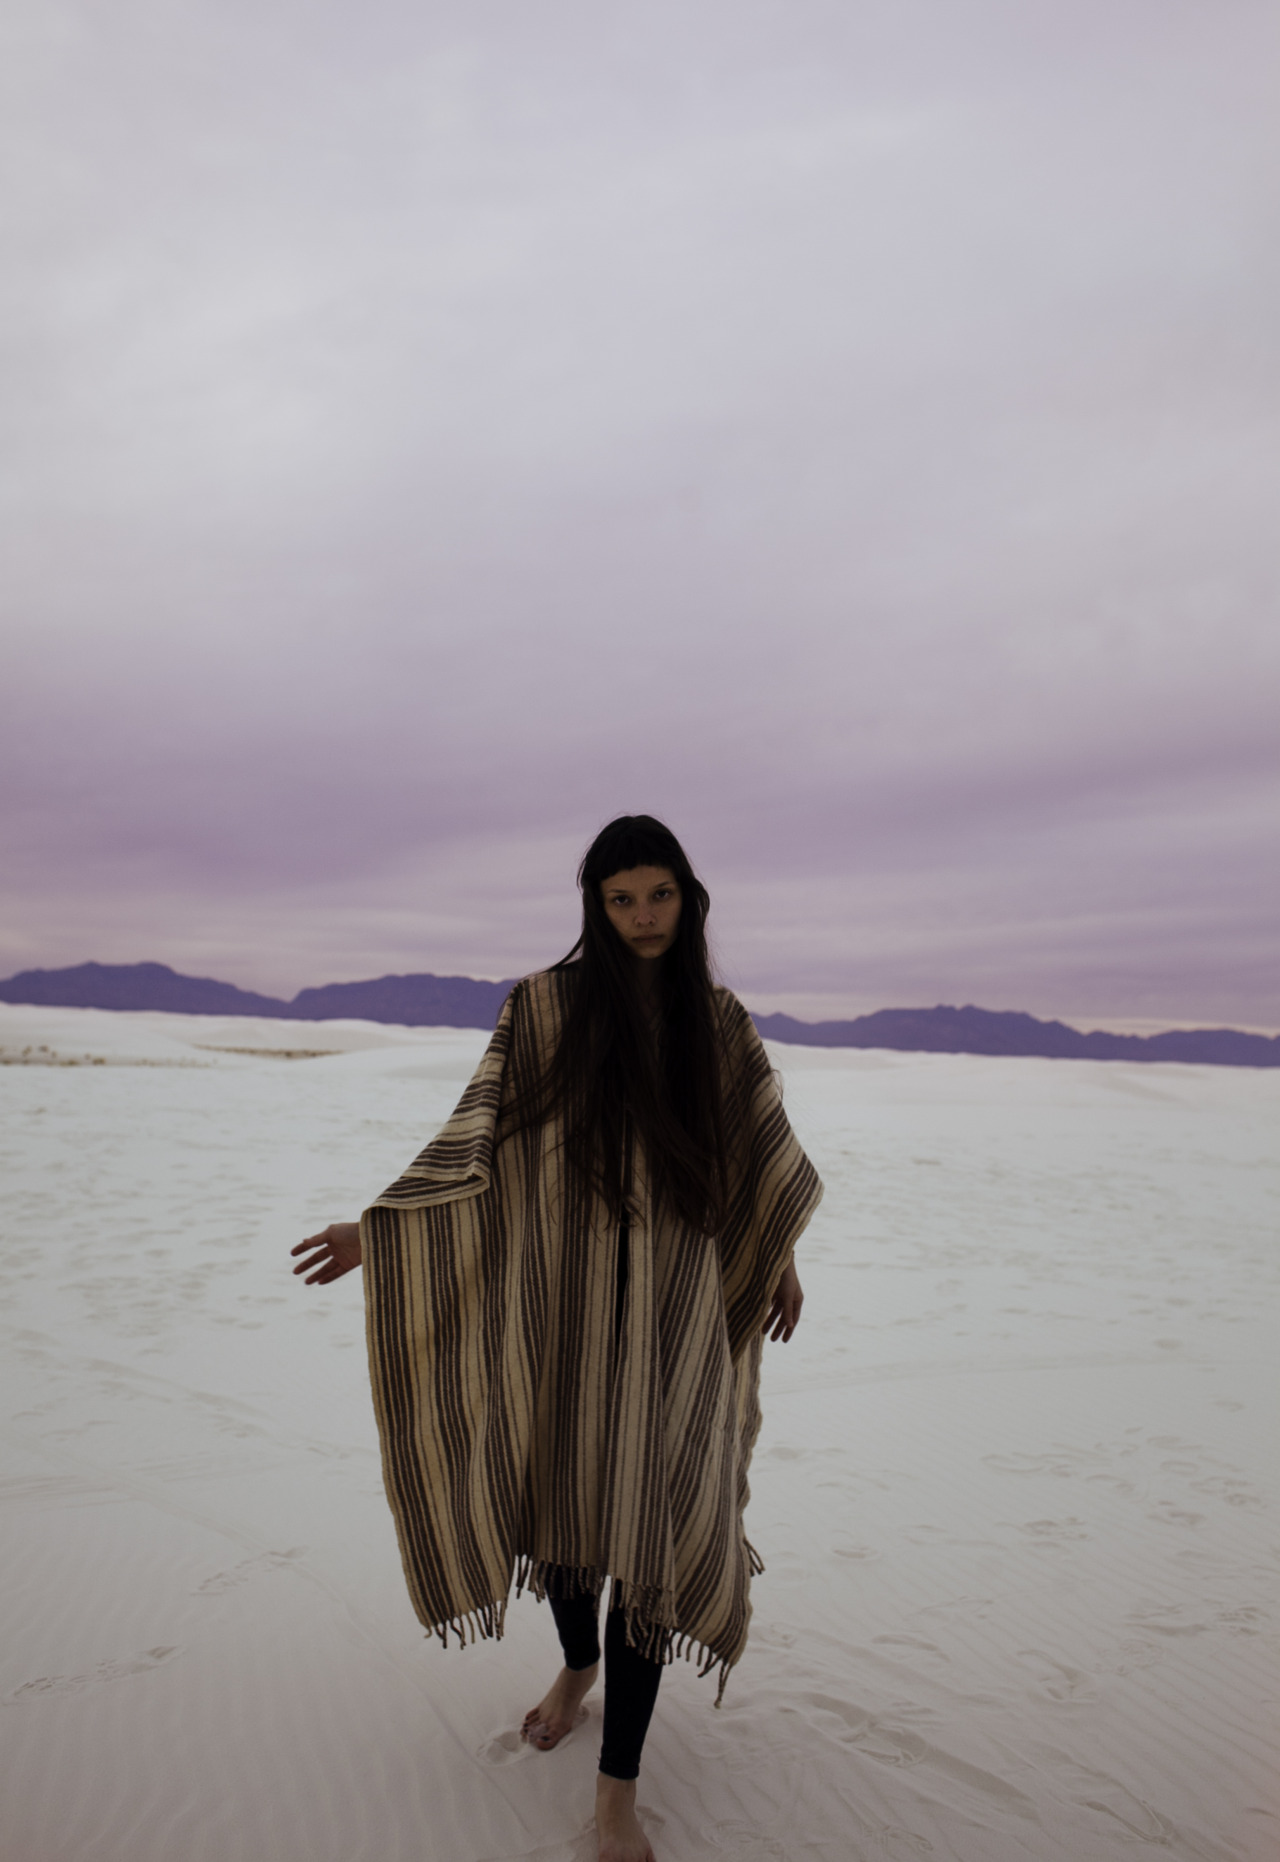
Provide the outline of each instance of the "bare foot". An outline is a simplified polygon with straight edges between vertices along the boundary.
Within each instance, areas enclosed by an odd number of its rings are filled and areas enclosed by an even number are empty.
[[[550,1751],[571,1729],[576,1721],[583,1699],[597,1677],[598,1664],[575,1672],[564,1667],[542,1702],[526,1715],[521,1730],[521,1738],[543,1751]]]
[[[636,1782],[618,1780],[602,1773],[598,1775],[595,1818],[599,1842],[599,1862],[655,1862],[654,1853],[638,1821],[635,1808]]]

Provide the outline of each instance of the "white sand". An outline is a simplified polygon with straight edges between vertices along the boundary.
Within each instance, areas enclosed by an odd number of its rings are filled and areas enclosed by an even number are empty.
[[[792,1115],[829,1187],[802,1254],[808,1317],[789,1347],[770,1347],[749,1532],[765,1557],[750,1648],[716,1714],[711,1685],[680,1664],[665,1677],[639,1795],[659,1862],[956,1858],[970,1862],[1280,1855],[1276,1344],[1279,1073],[776,1049]],[[27,1862],[585,1862],[600,1710],[552,1756],[521,1749],[513,1730],[557,1665],[549,1613],[523,1599],[504,1643],[445,1653],[421,1638],[402,1585],[366,1386],[359,1279],[304,1291],[286,1252],[309,1229],[358,1212],[445,1117],[484,1042],[480,1034],[2,1007],[0,1050],[108,1064],[3,1066],[4,1587],[0,1857]],[[214,1049],[336,1050],[309,1060]]]

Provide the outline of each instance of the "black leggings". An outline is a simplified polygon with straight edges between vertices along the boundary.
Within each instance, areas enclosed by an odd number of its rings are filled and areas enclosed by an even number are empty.
[[[646,1657],[626,1642],[624,1613],[613,1609],[607,1614],[604,1641],[605,1676],[604,1723],[599,1771],[622,1781],[638,1778],[641,1753],[655,1703],[663,1665]],[[563,1650],[566,1668],[580,1670],[599,1662],[598,1600],[590,1595],[563,1598],[548,1596]]]

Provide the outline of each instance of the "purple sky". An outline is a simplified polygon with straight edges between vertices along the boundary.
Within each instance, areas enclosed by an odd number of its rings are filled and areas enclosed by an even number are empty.
[[[404,968],[514,975],[559,956],[576,931],[575,861],[598,824],[625,808],[668,817],[711,886],[721,969],[755,1006],[815,1015],[946,999],[1089,1019],[1223,1020],[1280,1027],[1276,964],[1280,351],[1280,14],[1271,0],[763,0],[647,0],[643,8],[529,0],[305,0],[16,0],[0,28],[5,169],[3,841],[6,894],[0,968],[148,958],[273,991]]]

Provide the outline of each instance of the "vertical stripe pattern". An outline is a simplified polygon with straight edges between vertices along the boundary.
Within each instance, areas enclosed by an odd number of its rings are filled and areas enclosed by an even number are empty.
[[[720,1234],[707,1236],[654,1205],[641,1147],[631,1157],[629,1273],[617,1325],[617,1225],[564,1161],[559,1117],[515,1131],[509,1109],[547,1065],[562,1026],[568,978],[552,971],[525,980],[510,995],[485,1054],[449,1123],[361,1219],[370,1368],[386,1485],[412,1601],[422,1623],[443,1639],[500,1635],[512,1581],[543,1594],[551,1567],[568,1571],[568,1585],[598,1594],[608,1580],[632,1641],[657,1657],[680,1651],[725,1674],[744,1650],[749,1618],[749,1578],[761,1565],[743,1535],[748,1463],[759,1427],[760,1332],[779,1277],[821,1196],[821,1184],[788,1125],[767,1057],[745,1010],[728,991],[717,990],[730,1167],[730,1203]]]

